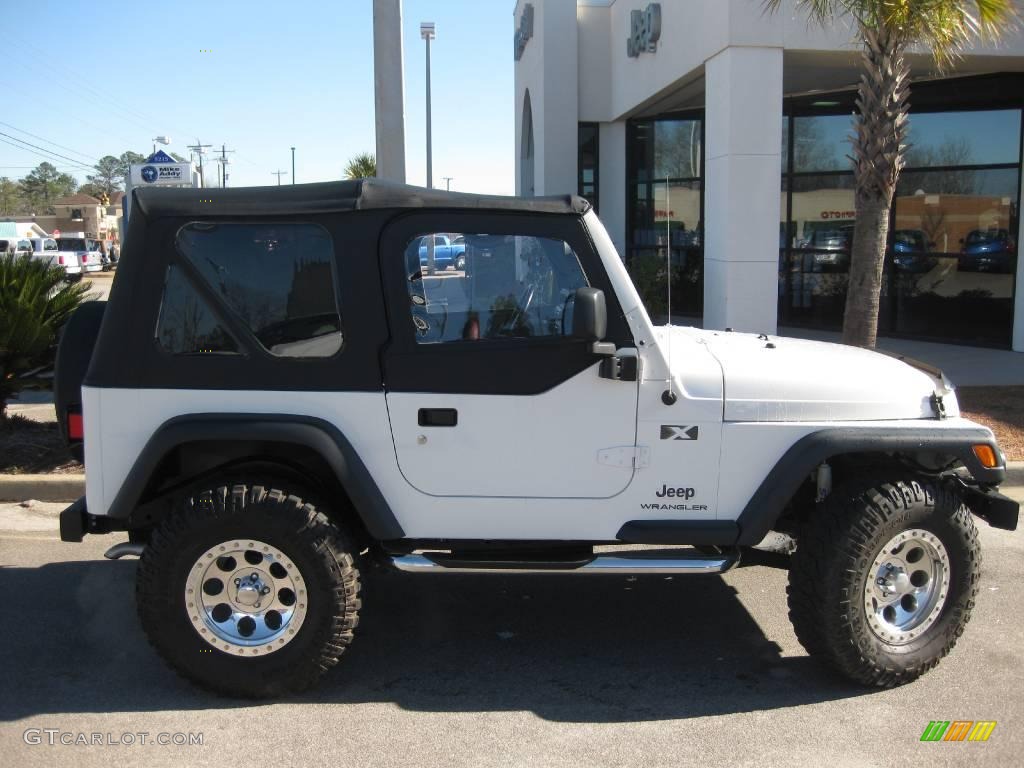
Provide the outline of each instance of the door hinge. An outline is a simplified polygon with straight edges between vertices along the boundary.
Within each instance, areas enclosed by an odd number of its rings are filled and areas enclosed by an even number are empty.
[[[598,463],[610,466],[629,468],[640,468],[649,466],[650,454],[650,448],[645,446],[626,446],[599,450],[598,455]]]
[[[614,354],[601,361],[599,372],[600,377],[608,379],[627,381],[638,381],[640,374],[640,360],[633,350],[629,350],[632,354]]]

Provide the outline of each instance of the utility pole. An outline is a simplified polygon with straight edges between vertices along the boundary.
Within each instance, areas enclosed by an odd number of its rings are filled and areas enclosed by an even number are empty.
[[[435,30],[435,22],[422,22],[420,26],[421,36],[426,42],[426,188],[432,188],[432,143],[431,98],[430,51],[430,41],[436,37]]]
[[[275,171],[270,174],[277,176],[278,186],[282,185],[281,184],[281,175],[288,175],[288,172],[279,170]]]
[[[222,188],[226,187],[226,183],[229,176],[227,169],[229,162],[226,155],[230,152],[234,152],[234,150],[226,150],[226,145],[222,144],[221,155],[217,160],[220,165],[220,185]]]
[[[295,148],[293,145],[291,148],[291,160],[292,164],[291,171],[291,182],[294,186],[295,182]]]
[[[205,182],[203,173],[203,157],[206,149],[212,147],[212,145],[202,144],[200,140],[197,137],[195,145],[188,145],[187,149],[198,157],[198,168],[200,180],[200,187],[205,187]]]
[[[453,179],[455,177],[451,177],[445,176],[441,178],[445,181],[446,185],[446,191],[450,191],[450,183]]]

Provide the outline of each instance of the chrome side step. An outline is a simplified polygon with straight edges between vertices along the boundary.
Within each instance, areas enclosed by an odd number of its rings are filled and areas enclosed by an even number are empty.
[[[723,573],[737,563],[737,557],[719,555],[673,556],[642,551],[637,552],[595,555],[592,559],[583,562],[503,561],[468,561],[454,558],[447,553],[417,553],[390,557],[390,564],[401,572],[411,573],[506,573],[515,574],[534,573],[557,574],[656,574],[673,575],[678,574]]]
[[[108,559],[118,559],[125,556],[132,556],[141,557],[145,547],[145,545],[141,543],[122,542],[111,547],[104,553],[104,557]]]

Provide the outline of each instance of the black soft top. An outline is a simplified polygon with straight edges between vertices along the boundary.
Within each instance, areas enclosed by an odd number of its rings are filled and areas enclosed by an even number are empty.
[[[275,186],[228,188],[135,188],[133,206],[137,206],[147,218],[169,216],[277,215],[336,212],[369,209],[439,208],[448,209],[475,209],[580,215],[590,210],[590,204],[583,198],[573,195],[534,197],[520,197],[471,194],[424,188],[376,179]]]

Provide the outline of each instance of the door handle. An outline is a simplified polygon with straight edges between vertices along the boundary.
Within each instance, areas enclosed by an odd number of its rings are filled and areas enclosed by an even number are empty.
[[[457,410],[452,408],[422,408],[418,410],[418,422],[419,426],[430,427],[456,427],[458,419]]]

